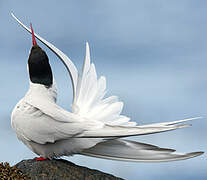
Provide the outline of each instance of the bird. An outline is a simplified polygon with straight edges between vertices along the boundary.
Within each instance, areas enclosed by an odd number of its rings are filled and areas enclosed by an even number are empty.
[[[25,29],[32,34],[32,46],[28,59],[29,89],[23,98],[17,103],[12,112],[11,117],[11,125],[16,134],[17,138],[21,141],[33,152],[38,155],[37,160],[51,159],[63,156],[70,156],[76,154],[106,159],[134,162],[163,162],[181,160],[192,158],[205,153],[201,151],[186,153],[177,153],[175,149],[163,148],[157,146],[127,139],[124,137],[137,136],[165,132],[192,126],[189,124],[183,124],[183,122],[199,119],[198,117],[168,122],[155,123],[146,125],[137,125],[136,121],[131,121],[129,117],[122,115],[123,103],[119,100],[117,96],[112,96],[106,97],[106,78],[102,76],[98,78],[95,66],[90,59],[90,51],[89,44],[86,42],[86,51],[85,58],[81,72],[79,72],[71,60],[61,51],[53,45],[35,33],[31,24],[31,30],[26,26],[11,12],[14,19]],[[49,59],[46,53],[36,42],[36,38],[44,44],[56,54],[66,67],[72,82],[73,91],[72,110],[70,111],[64,109],[56,104],[57,96],[57,90],[55,81]]]

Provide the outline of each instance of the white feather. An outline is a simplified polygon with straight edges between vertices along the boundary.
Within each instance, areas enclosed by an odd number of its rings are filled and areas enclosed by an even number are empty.
[[[171,149],[167,149],[158,147],[153,145],[147,144],[126,140],[123,140],[120,139],[116,140],[111,140],[99,143],[95,146],[89,149],[83,151],[81,154],[89,156],[102,158],[107,159],[124,161],[141,162],[163,162],[187,159],[201,155],[204,152],[184,153],[176,153],[175,150]]]
[[[129,118],[122,115],[120,115],[122,111],[123,106],[123,102],[119,102],[117,98],[115,102],[109,100],[114,98],[114,96],[104,99],[104,97],[106,90],[106,80],[103,76],[98,79],[97,80],[97,75],[96,71],[95,66],[93,63],[91,64],[90,56],[90,52],[88,43],[86,43],[86,52],[84,64],[83,63],[82,73],[78,79],[77,86],[77,92],[75,97],[74,98],[75,100],[72,106],[72,107],[76,107],[76,109],[75,113],[76,113],[83,117],[88,119],[92,119],[106,123],[110,125],[128,125]],[[132,125],[136,125],[135,121]]]
[[[186,119],[177,121],[138,126],[127,117],[121,114],[123,107],[123,102],[119,101],[117,96],[113,96],[104,98],[106,90],[106,79],[102,75],[98,80],[95,66],[90,59],[90,52],[88,43],[86,43],[86,53],[82,71],[79,75],[75,66],[67,56],[53,45],[36,34],[34,35],[49,48],[59,57],[66,67],[71,77],[73,88],[73,96],[72,112],[69,112],[56,105],[56,98],[57,94],[55,84],[49,89],[42,85],[31,83],[29,91],[25,96],[16,106],[13,111],[11,120],[12,126],[16,133],[18,138],[22,141],[34,152],[39,155],[50,158],[66,155],[71,155],[75,153],[81,153],[86,155],[117,160],[138,161],[164,161],[179,160],[197,156],[203,153],[199,152],[179,155],[179,154],[172,154],[173,150],[161,149],[157,147],[136,142],[121,140],[110,140],[115,138],[140,135],[150,134],[168,131],[191,126],[187,124],[179,124],[196,118]],[[25,29],[31,33],[31,31],[12,14],[15,20]]]

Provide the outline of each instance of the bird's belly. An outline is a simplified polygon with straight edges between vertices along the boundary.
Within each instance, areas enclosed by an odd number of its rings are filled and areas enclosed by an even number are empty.
[[[48,118],[47,116],[36,108],[23,101],[23,102],[20,101],[16,106],[12,113],[11,122],[12,126],[16,133],[19,140],[20,140],[31,150],[38,155],[43,157],[50,158],[62,156],[71,156],[69,155],[80,153],[82,150],[90,148],[94,146],[103,139],[97,139],[89,138],[91,139],[83,138],[74,138],[68,137],[68,139],[63,139],[54,141],[50,138],[54,136],[49,133],[45,132],[49,128],[55,128],[58,124],[53,124],[53,120]],[[43,128],[45,133],[38,131],[41,127],[40,122],[42,123],[44,122]]]
[[[33,142],[29,142],[28,146],[29,145],[32,149],[31,150],[35,153],[43,157],[51,159],[54,157],[67,156],[80,153],[82,150],[90,148],[94,146],[99,142],[102,140],[98,139],[91,139],[93,138],[88,139],[74,138],[69,138],[71,139],[61,140],[57,141],[53,143],[40,144]]]

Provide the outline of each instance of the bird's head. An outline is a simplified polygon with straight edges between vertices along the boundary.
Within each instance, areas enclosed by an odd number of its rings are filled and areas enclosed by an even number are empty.
[[[53,84],[53,77],[51,67],[49,63],[49,60],[47,55],[37,44],[33,30],[32,26],[31,24],[32,38],[33,46],[32,46],[29,57],[28,62],[28,66],[30,79],[32,83],[40,84],[49,87]]]

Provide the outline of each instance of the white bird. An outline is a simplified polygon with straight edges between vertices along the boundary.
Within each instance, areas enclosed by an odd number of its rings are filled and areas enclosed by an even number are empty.
[[[86,51],[85,60],[83,65],[82,72],[78,73],[77,69],[70,59],[62,52],[53,45],[33,32],[32,27],[31,30],[22,23],[12,14],[18,23],[25,28],[28,32],[32,33],[33,41],[33,46],[30,53],[28,63],[28,68],[30,80],[30,88],[24,97],[18,102],[13,111],[11,117],[11,124],[18,138],[32,151],[41,157],[50,159],[62,156],[69,156],[74,154],[78,154],[108,159],[116,160],[140,162],[161,162],[187,159],[201,155],[204,152],[177,153],[172,149],[161,148],[153,145],[122,139],[123,137],[143,135],[169,131],[190,126],[189,124],[180,124],[180,123],[199,118],[194,118],[168,122],[137,126],[135,122],[131,121],[128,117],[121,115],[123,104],[116,96],[112,96],[105,98],[106,86],[106,80],[104,76],[97,78],[95,66],[90,60],[90,55],[88,42],[86,45]],[[56,105],[57,91],[55,81],[52,75],[52,72],[47,55],[37,44],[35,40],[35,36],[55,53],[65,65],[71,77],[73,88],[73,92],[72,113]]]

